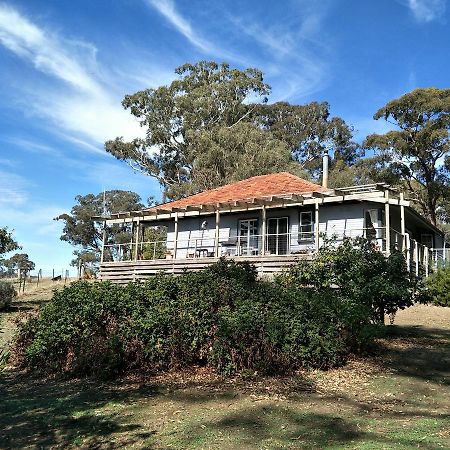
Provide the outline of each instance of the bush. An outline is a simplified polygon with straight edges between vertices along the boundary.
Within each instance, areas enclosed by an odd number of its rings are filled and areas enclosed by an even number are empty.
[[[2,310],[8,307],[11,303],[17,296],[17,293],[12,283],[3,281],[0,281],[0,310]]]
[[[428,289],[429,294],[431,303],[432,303],[438,306],[445,306],[450,307],[450,266],[443,266],[443,267],[430,274],[430,275],[426,282],[426,286]]]
[[[158,275],[147,280],[122,286],[104,282],[77,282],[54,293],[53,299],[41,309],[40,314],[22,324],[15,346],[15,359],[25,367],[42,369],[48,372],[64,372],[76,375],[92,374],[110,376],[133,370],[150,373],[191,365],[210,365],[225,375],[245,369],[257,370],[263,372],[283,372],[293,370],[301,366],[316,367],[330,367],[342,363],[351,351],[358,350],[370,334],[368,309],[343,299],[330,290],[318,293],[308,289],[256,280],[256,272],[253,266],[223,260],[207,269],[178,276]]]
[[[394,314],[399,309],[403,309],[412,305],[415,299],[419,301],[421,293],[419,280],[408,272],[404,256],[398,251],[393,251],[387,258],[373,247],[371,242],[360,237],[354,240],[347,238],[342,244],[336,247],[331,242],[327,242],[319,251],[312,262],[303,261],[288,270],[277,278],[278,282],[286,286],[292,285],[309,286],[317,293],[333,288],[335,294],[352,302],[356,305],[365,305],[371,312],[373,322],[379,322],[384,323],[384,314]]]

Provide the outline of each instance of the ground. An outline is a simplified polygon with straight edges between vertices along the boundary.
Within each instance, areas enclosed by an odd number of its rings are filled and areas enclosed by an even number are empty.
[[[101,382],[89,379],[78,380],[44,379],[9,370],[0,375],[0,448],[85,448],[196,449],[262,449],[345,448],[371,449],[450,448],[450,308],[417,306],[398,313],[394,326],[388,327],[389,335],[378,342],[372,357],[351,359],[344,367],[328,371],[303,372],[290,377],[266,378],[250,373],[235,379],[222,379],[204,369],[179,372],[154,378],[130,377],[110,382]],[[11,320],[17,313],[17,308],[31,308],[50,297],[49,289],[42,288],[18,299],[10,313],[0,313],[0,328],[8,328],[8,336],[2,335],[3,345],[10,339],[13,326]]]

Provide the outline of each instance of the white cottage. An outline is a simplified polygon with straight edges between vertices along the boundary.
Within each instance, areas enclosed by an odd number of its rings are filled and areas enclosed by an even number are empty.
[[[434,255],[445,255],[445,246],[442,232],[414,210],[404,195],[384,184],[376,184],[332,189],[312,183],[285,172],[251,178],[147,209],[116,214],[104,219],[106,224],[128,222],[133,224],[133,237],[130,243],[103,246],[100,274],[102,279],[124,282],[145,277],[159,272],[180,273],[184,270],[199,270],[223,257],[252,261],[261,273],[274,273],[300,259],[308,259],[319,249],[325,238],[332,238],[338,243],[345,237],[363,236],[372,240],[375,246],[386,255],[394,248],[404,251],[410,270],[418,272],[421,263],[428,270]]]

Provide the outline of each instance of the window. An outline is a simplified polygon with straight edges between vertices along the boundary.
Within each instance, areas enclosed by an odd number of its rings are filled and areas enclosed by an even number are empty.
[[[365,211],[365,237],[371,240],[378,239],[382,239],[383,235],[383,228],[382,230],[384,220],[383,213],[382,209],[369,209]]]
[[[281,255],[288,254],[289,243],[288,222],[288,217],[282,217],[280,218],[271,218],[267,219],[267,227],[268,231],[267,238],[267,250],[270,254]]]
[[[241,255],[255,255],[259,253],[258,219],[246,219],[239,221],[239,226],[238,247],[240,247],[238,254]]]
[[[299,234],[299,241],[313,241],[314,237],[314,233],[313,212],[311,211],[300,211]]]
[[[425,234],[421,234],[421,244],[429,248],[433,248],[433,235],[429,233],[423,233]]]

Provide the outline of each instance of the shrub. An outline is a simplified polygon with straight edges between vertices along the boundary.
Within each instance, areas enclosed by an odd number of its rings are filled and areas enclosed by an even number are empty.
[[[430,301],[434,304],[438,306],[445,306],[450,307],[450,266],[443,266],[434,272],[430,274],[430,275],[426,282],[426,286],[428,290],[430,297]]]
[[[91,374],[110,376],[133,370],[150,373],[197,364],[210,365],[225,374],[247,369],[269,372],[291,371],[301,366],[328,367],[342,363],[349,352],[360,348],[365,338],[370,335],[368,310],[336,295],[330,290],[318,293],[309,289],[256,280],[256,272],[253,266],[223,260],[207,269],[178,276],[159,275],[144,281],[121,286],[105,282],[77,282],[54,293],[53,299],[41,309],[40,314],[22,324],[16,343],[14,360],[29,368],[39,368],[48,372],[64,372],[78,375]]]
[[[347,238],[340,246],[333,246],[331,242],[327,242],[319,251],[311,263],[303,261],[288,270],[277,278],[278,282],[286,286],[290,285],[309,286],[316,292],[334,288],[335,294],[347,299],[357,305],[365,305],[371,310],[373,322],[383,322],[385,314],[394,314],[399,309],[403,309],[413,304],[414,299],[419,299],[420,292],[418,280],[408,272],[404,256],[399,251],[393,251],[387,258],[373,247],[372,243],[366,239],[358,238],[354,240]]]
[[[17,293],[12,283],[3,281],[0,281],[0,310],[7,308],[16,297],[17,297]]]

